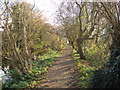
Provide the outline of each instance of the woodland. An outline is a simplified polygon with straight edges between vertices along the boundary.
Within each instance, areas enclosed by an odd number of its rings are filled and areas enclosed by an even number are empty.
[[[120,88],[120,28],[120,2],[81,2],[74,0],[64,0],[60,5],[58,9],[55,14],[56,22],[57,25],[52,25],[46,21],[43,17],[43,13],[39,9],[35,8],[35,4],[31,4],[26,2],[18,1],[17,0],[13,2],[9,0],[2,0],[0,3],[0,30],[1,28],[0,34],[2,39],[0,42],[0,57],[2,58],[1,69],[5,74],[0,82],[3,89],[8,88],[55,88],[100,88]],[[44,77],[49,77],[49,81],[50,81],[56,84],[44,83],[45,85],[41,82],[47,79]],[[68,76],[73,76],[70,80],[69,77],[65,77],[68,79],[63,80],[64,76]],[[60,83],[63,83],[66,82],[68,83],[60,86]],[[72,71],[73,69],[73,73],[64,74]],[[57,79],[57,75],[61,80]],[[59,74],[54,75],[54,72]],[[66,68],[59,68],[64,66]],[[64,72],[60,70],[65,70]],[[63,74],[64,75],[63,76],[59,76]],[[71,82],[75,84],[72,85]],[[69,61],[70,63],[66,62]],[[51,80],[54,79],[54,81]],[[68,80],[72,81],[70,82]]]

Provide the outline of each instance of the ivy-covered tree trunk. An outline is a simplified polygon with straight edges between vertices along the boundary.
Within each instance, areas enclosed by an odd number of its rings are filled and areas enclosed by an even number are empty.
[[[120,27],[119,25],[118,29],[116,28],[113,30],[115,31],[113,35],[112,36],[112,41],[111,50],[110,61],[111,63],[115,63],[117,59],[120,59],[120,29],[119,31]]]
[[[113,38],[111,39],[113,39],[111,47],[111,52],[109,61],[110,61],[108,66],[113,68],[113,70],[111,69],[109,70],[114,71],[111,73],[114,73],[113,78],[113,82],[114,82],[112,86],[111,84],[111,87],[115,87],[119,88],[120,82],[120,25],[116,28],[115,26],[114,31],[115,31],[113,35]]]

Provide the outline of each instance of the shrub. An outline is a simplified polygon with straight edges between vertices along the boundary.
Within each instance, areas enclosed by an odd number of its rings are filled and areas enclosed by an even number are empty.
[[[111,54],[112,57],[115,57],[114,60],[112,60],[109,62],[103,67],[95,71],[94,74],[92,81],[92,88],[119,88],[120,82],[120,77],[119,79],[120,75],[120,57],[119,59],[120,55],[119,56],[120,52],[118,49],[119,54],[118,55],[116,54],[112,54],[116,52],[116,51]]]
[[[3,84],[3,88],[33,88],[37,82],[38,81],[42,79],[44,76],[46,72],[47,74],[48,68],[49,67],[50,67],[55,60],[56,58],[54,57],[58,57],[60,54],[60,52],[55,51],[51,51],[50,49],[50,51],[43,55],[44,56],[38,56],[40,57],[38,61],[33,61],[32,66],[33,64],[32,69],[33,70],[29,71],[29,73],[27,75],[19,76],[18,75],[15,71],[11,70],[10,69],[8,75],[9,79]]]
[[[90,83],[92,75],[93,75],[93,70],[94,72],[95,68],[88,65],[87,65],[80,63],[83,61],[79,61],[77,62],[78,66],[76,67],[78,67],[77,71],[78,75],[77,74],[77,79],[79,79],[80,83],[79,81],[78,86],[82,88],[86,88],[90,87]]]
[[[73,54],[73,58],[75,62],[75,72],[77,73],[76,78],[78,81],[77,85],[78,83],[78,87],[83,88],[87,88],[91,87],[91,82],[90,84],[92,76],[94,71],[95,71],[96,68],[92,66],[91,62],[88,60],[82,60],[77,57],[79,57],[79,53],[78,55],[75,51]]]
[[[102,42],[100,42],[96,44],[94,43],[92,43],[88,48],[87,46],[84,52],[86,57],[86,59],[91,61],[95,67],[99,68],[103,66],[105,62],[106,63],[108,61],[109,55],[109,47],[107,47],[107,45]]]

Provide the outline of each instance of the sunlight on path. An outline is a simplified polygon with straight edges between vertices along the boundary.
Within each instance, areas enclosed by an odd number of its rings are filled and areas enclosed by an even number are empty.
[[[42,80],[37,87],[42,88],[69,88],[74,86],[72,86],[73,84],[73,75],[72,77],[73,71],[73,63],[71,55],[72,51],[72,48],[69,46],[67,46],[66,49],[63,50],[61,57],[58,58],[58,59],[49,70],[45,78],[45,79]]]

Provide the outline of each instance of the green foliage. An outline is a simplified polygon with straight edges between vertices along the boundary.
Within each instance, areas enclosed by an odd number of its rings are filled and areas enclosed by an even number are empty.
[[[13,84],[11,87],[12,88],[24,88],[28,87],[28,83],[25,81],[21,81],[17,84]]]
[[[48,69],[48,67],[52,66],[52,64],[56,58],[57,57],[60,55],[60,52],[50,50],[50,51],[42,56],[38,56],[40,57],[38,61],[33,61],[32,66],[32,70],[28,72],[28,73],[27,75],[19,76],[19,74],[18,74],[14,71],[13,70],[9,70],[8,76],[10,79],[6,81],[7,82],[3,84],[3,88],[31,88],[29,87],[33,88],[36,83],[37,85],[37,81],[42,80],[43,76],[44,78],[45,73],[47,73]]]
[[[42,61],[46,59],[48,59],[48,56],[49,58],[56,57],[60,55],[56,53],[58,53],[57,51],[53,51],[52,49],[49,49],[49,51],[43,55],[41,56],[38,56],[39,60],[40,60]],[[59,53],[60,53],[60,52]]]
[[[95,67],[99,68],[102,67],[105,62],[107,62],[107,61],[109,57],[109,47],[102,41],[97,42],[99,43],[93,43],[87,42],[87,44],[90,43],[90,45],[85,46],[85,51],[84,51],[86,58],[86,59],[91,61]]]
[[[87,65],[81,64],[79,63],[81,62],[77,62],[81,65],[76,67],[79,67],[79,69],[77,69],[78,75],[77,74],[77,78],[79,81],[78,86],[82,88],[86,88],[90,87],[91,77],[92,79],[93,72],[95,69],[95,68]]]
[[[77,72],[76,78],[79,80],[78,85],[79,87],[84,88],[109,88],[107,87],[111,88],[109,87],[114,88],[118,88],[119,86],[119,82],[120,84],[119,80],[120,68],[119,70],[120,66],[119,68],[120,60],[119,55],[120,51],[118,50],[114,50],[111,55],[111,56],[113,60],[110,61],[105,64],[104,63],[100,63],[100,64],[94,62],[96,61],[92,60],[82,60],[78,58],[79,56],[79,54],[74,51],[73,54],[73,59],[75,60],[75,64],[76,74]],[[97,56],[98,53],[96,52],[100,51],[97,47],[97,49],[95,48],[93,49],[92,49],[88,52],[92,52],[90,53],[94,55],[93,56],[95,59],[94,54]],[[96,47],[98,46],[93,46]],[[105,66],[102,65],[104,64]],[[92,50],[94,51],[91,51]]]
[[[75,62],[75,66],[76,74],[77,72],[76,78],[78,81],[78,86],[82,88],[88,88],[92,85],[90,84],[93,73],[96,68],[92,66],[91,67],[91,62],[87,60],[82,60],[78,58],[79,56],[79,54],[74,51],[73,56],[73,58]]]
[[[79,77],[80,82],[81,81],[79,84],[80,87],[82,88],[86,88],[90,87],[91,76],[93,75],[94,68],[87,65],[81,65],[79,70],[78,70],[80,74]]]
[[[107,64],[101,68],[96,70],[94,73],[93,78],[91,84],[92,82],[92,88],[119,88],[120,82],[120,77],[119,79],[120,75],[120,58],[116,58],[116,57],[120,57],[119,53],[120,54],[119,48],[116,52],[116,50],[112,52],[112,56],[111,54],[113,61],[111,59],[111,62],[107,62]],[[113,56],[113,53],[117,53],[115,54]]]

